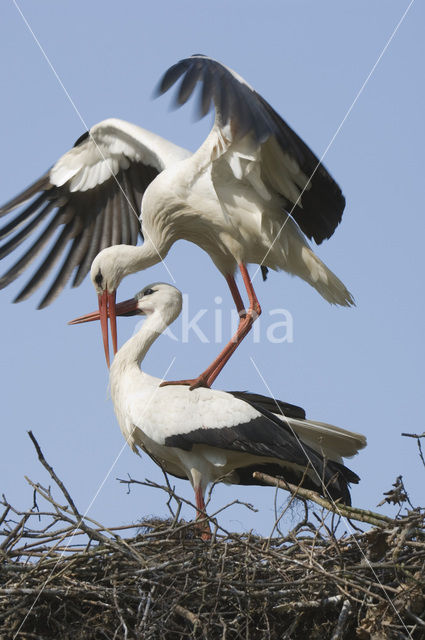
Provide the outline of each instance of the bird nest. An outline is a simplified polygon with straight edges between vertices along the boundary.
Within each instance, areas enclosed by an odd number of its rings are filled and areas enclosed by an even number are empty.
[[[196,524],[179,519],[181,500],[167,484],[142,483],[167,492],[177,507],[169,520],[153,520],[112,530],[80,514],[67,490],[45,458],[32,435],[40,459],[54,480],[53,491],[29,480],[34,490],[34,506],[26,512],[19,512],[3,498],[4,513],[0,517],[1,580],[0,595],[0,638],[81,640],[205,638],[209,640],[262,639],[419,639],[425,637],[425,541],[424,510],[411,507],[400,477],[384,500],[402,505],[396,519],[354,508],[343,514],[339,505],[329,505],[315,494],[290,486],[289,504],[301,502],[300,522],[289,532],[280,534],[278,521],[270,538],[231,533],[221,528],[215,518],[211,519],[212,539],[201,541]],[[341,518],[351,518],[350,535],[341,530]],[[366,532],[353,524],[355,520],[368,523]],[[60,491],[64,505],[53,494]]]

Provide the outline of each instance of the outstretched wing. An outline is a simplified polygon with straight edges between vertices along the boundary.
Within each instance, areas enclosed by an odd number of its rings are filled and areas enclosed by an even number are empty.
[[[199,109],[201,117],[206,114],[214,103],[216,114],[213,130],[204,144],[211,152],[211,160],[225,157],[236,178],[247,180],[260,196],[267,198],[271,192],[280,197],[283,210],[294,218],[307,237],[318,243],[331,236],[341,220],[346,201],[339,187],[315,155],[301,139],[261,96],[236,73],[213,59],[198,54],[174,64],[165,74],[158,87],[158,93],[163,94],[182,77],[176,100],[178,106],[184,104],[191,96],[197,83],[201,83]]]
[[[78,286],[87,274],[94,258],[103,248],[117,244],[136,244],[141,233],[139,218],[142,197],[149,184],[166,166],[190,155],[187,151],[150,132],[130,123],[116,119],[108,119],[94,126],[79,138],[72,149],[65,153],[47,173],[15,198],[0,208],[0,217],[25,204],[25,208],[0,230],[0,241],[10,235],[15,234],[0,246],[0,259],[12,252],[38,228],[43,225],[43,229],[24,254],[0,279],[0,289],[13,282],[45,249],[45,258],[14,302],[21,301],[29,297],[43,282],[67,248],[67,253],[49,289],[38,307],[46,307],[63,289],[75,269],[73,286]]]

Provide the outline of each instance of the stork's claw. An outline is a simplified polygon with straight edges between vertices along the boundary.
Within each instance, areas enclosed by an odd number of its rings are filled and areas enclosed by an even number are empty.
[[[204,376],[200,375],[197,379],[188,379],[173,381],[164,381],[158,386],[162,387],[172,385],[184,385],[189,386],[190,391],[200,387],[210,388],[210,386],[207,381],[207,380]]]

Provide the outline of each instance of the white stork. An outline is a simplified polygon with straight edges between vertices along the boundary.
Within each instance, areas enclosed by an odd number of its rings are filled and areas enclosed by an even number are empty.
[[[114,358],[110,371],[110,389],[116,415],[122,432],[133,451],[144,450],[167,472],[190,481],[195,492],[197,517],[205,513],[205,490],[210,483],[220,481],[241,485],[262,484],[252,477],[255,470],[284,477],[289,482],[311,488],[325,496],[351,504],[348,483],[358,483],[359,477],[342,464],[342,457],[351,457],[367,444],[364,436],[324,423],[306,420],[304,411],[299,407],[260,395],[243,392],[227,392],[199,387],[193,391],[181,386],[161,386],[161,380],[140,370],[140,366],[149,349],[158,336],[177,318],[181,310],[182,300],[180,291],[169,284],[155,283],[146,287],[133,298],[116,305],[117,315],[145,315],[146,319],[140,330],[122,346]],[[70,325],[99,319],[101,313],[97,311],[73,320]]]
[[[45,307],[57,296],[76,269],[73,286],[79,285],[91,267],[91,276],[98,292],[107,361],[109,365],[107,319],[109,314],[114,349],[116,353],[115,292],[123,277],[158,263],[178,239],[190,240],[206,251],[226,279],[240,316],[237,333],[211,365],[197,379],[179,382],[210,386],[261,310],[246,268],[247,263],[260,264],[265,278],[266,269],[284,270],[307,281],[330,303],[349,306],[354,300],[343,284],[310,249],[306,236],[318,243],[331,236],[341,219],[345,201],[339,187],[313,153],[262,97],[237,74],[218,62],[199,54],[180,61],[169,69],[162,78],[158,91],[163,94],[182,76],[177,102],[180,106],[189,99],[197,83],[201,84],[200,112],[205,116],[214,102],[215,118],[212,130],[200,148],[193,154],[138,126],[116,119],[104,120],[80,137],[72,149],[63,155],[45,175],[0,210],[3,216],[33,197],[24,210],[0,231],[0,239],[13,231],[17,233],[0,248],[0,258],[11,252],[42,223],[48,224],[22,257],[0,279],[0,288],[14,281],[42,250],[58,230],[58,235],[41,265],[14,301],[21,301],[31,295],[47,276],[69,243],[69,250],[40,307]],[[249,306],[246,311],[234,277],[238,266],[248,295]],[[144,244],[136,247],[139,232],[144,236]],[[141,229],[137,216],[141,207]]]

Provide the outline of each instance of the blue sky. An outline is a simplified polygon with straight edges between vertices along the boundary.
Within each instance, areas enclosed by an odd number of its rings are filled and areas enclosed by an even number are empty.
[[[112,116],[132,121],[192,150],[206,137],[212,118],[193,122],[194,104],[170,112],[171,95],[153,101],[152,92],[162,73],[174,62],[193,53],[206,53],[233,68],[261,93],[320,157],[338,131],[326,155],[325,164],[341,186],[348,202],[341,224],[331,239],[316,249],[318,254],[349,288],[358,303],[355,309],[332,308],[308,285],[283,273],[271,273],[266,283],[254,280],[263,309],[262,328],[269,326],[271,309],[286,309],[293,321],[293,341],[276,345],[247,338],[216,382],[216,388],[250,390],[268,394],[258,368],[275,397],[304,406],[309,416],[366,434],[369,447],[348,463],[363,479],[352,493],[355,504],[373,509],[398,474],[402,474],[414,504],[422,502],[424,475],[413,440],[400,437],[401,432],[424,432],[422,413],[424,357],[423,322],[423,194],[424,92],[422,80],[424,6],[414,3],[348,116],[349,109],[409,3],[396,1],[330,1],[200,2],[54,2],[21,0],[18,4],[62,82],[62,88],[12,1],[3,3],[0,25],[1,139],[2,144],[0,201],[7,201],[50,167],[88,126]],[[2,446],[0,452],[0,487],[10,501],[23,509],[32,503],[32,493],[23,476],[48,483],[25,431],[32,428],[47,457],[69,489],[82,512],[94,500],[89,513],[109,526],[167,512],[163,495],[142,487],[127,494],[114,478],[130,476],[162,482],[162,475],[146,455],[139,459],[124,445],[107,391],[107,376],[98,326],[68,327],[66,321],[96,307],[96,297],[89,280],[78,289],[68,290],[47,310],[35,311],[43,291],[17,306],[10,303],[26,282],[23,278],[2,292]],[[175,356],[169,378],[196,376],[216,356],[213,319],[218,310],[223,314],[223,337],[232,305],[225,283],[206,255],[196,247],[180,241],[165,260],[178,285],[188,296],[191,317],[197,309],[207,309],[199,325],[211,341],[202,344],[193,333],[189,344],[162,336],[144,362],[146,371],[161,377]],[[238,497],[252,503],[261,511],[256,514],[234,506],[220,520],[228,528],[269,533],[274,519],[274,491],[262,488],[216,488],[211,511]],[[160,265],[123,281],[118,298],[125,299],[152,281],[170,281],[166,270]],[[118,329],[121,342],[134,331],[135,319],[123,319]],[[176,480],[177,492],[192,499],[190,484]],[[173,331],[181,339],[180,320]],[[4,261],[3,272],[16,258]]]

